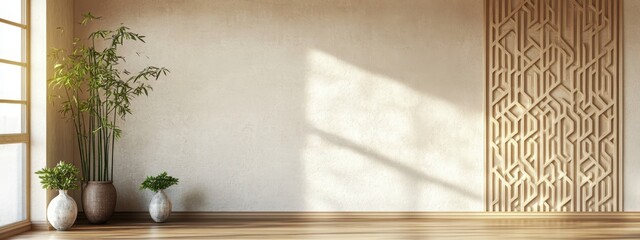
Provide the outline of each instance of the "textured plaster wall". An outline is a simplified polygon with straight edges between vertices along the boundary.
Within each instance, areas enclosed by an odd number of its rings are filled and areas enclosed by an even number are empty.
[[[395,211],[483,211],[484,172],[483,149],[483,24],[481,0],[339,1],[233,1],[183,0],[163,1],[89,0],[75,2],[75,17],[88,11],[105,18],[91,30],[124,23],[147,36],[148,44],[135,44],[122,53],[129,57],[126,67],[130,71],[146,63],[165,66],[172,70],[170,77],[154,83],[154,90],[149,97],[133,101],[134,115],[127,118],[122,139],[117,145],[115,179],[119,194],[118,211],[145,211],[152,194],[136,189],[145,176],[167,171],[181,180],[180,185],[168,189],[176,211],[338,211],[346,210]],[[76,35],[84,36],[89,30],[77,27]],[[146,57],[137,58],[136,50]]]
[[[148,37],[148,45],[135,44],[122,53],[129,56],[126,68],[135,69],[146,63],[166,66],[172,70],[170,77],[154,83],[155,89],[149,97],[133,101],[135,115],[128,118],[116,155],[115,183],[119,191],[118,211],[144,211],[152,194],[136,190],[143,177],[165,171],[182,179],[179,185],[168,190],[176,211],[337,211],[345,210],[418,211],[483,211],[484,179],[483,140],[483,21],[481,0],[341,1],[230,1],[184,0],[162,1],[89,0],[75,2],[75,17],[88,11],[105,18],[94,29],[125,23]],[[626,0],[624,14],[625,70],[625,124],[624,128],[625,210],[640,211],[640,192],[634,187],[639,177],[634,171],[640,167],[639,128],[632,124],[640,121],[638,68],[640,47],[640,1]],[[76,35],[87,33],[89,29],[75,28]],[[136,57],[135,51],[144,53],[142,59]]]
[[[624,99],[625,108],[624,117],[624,189],[624,206],[625,211],[640,211],[640,188],[637,186],[640,181],[640,176],[638,172],[640,169],[640,127],[638,123],[640,123],[640,67],[640,26],[640,1],[634,0],[625,0],[624,3],[624,71],[625,84]]]

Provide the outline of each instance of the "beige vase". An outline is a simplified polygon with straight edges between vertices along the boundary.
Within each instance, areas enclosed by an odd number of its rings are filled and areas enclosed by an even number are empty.
[[[117,193],[112,181],[89,181],[84,188],[82,199],[84,212],[89,222],[93,224],[104,224],[110,219],[115,209],[117,197]]]

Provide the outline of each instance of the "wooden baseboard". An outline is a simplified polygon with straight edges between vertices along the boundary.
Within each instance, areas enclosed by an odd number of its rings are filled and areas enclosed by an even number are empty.
[[[23,221],[17,223],[8,225],[6,226],[0,227],[0,239],[4,239],[25,232],[29,231],[31,228],[31,223],[28,221]]]
[[[201,222],[230,221],[239,221],[246,220],[257,221],[284,220],[288,219],[301,221],[317,221],[336,220],[363,221],[396,219],[435,220],[459,220],[514,219],[533,220],[537,219],[552,220],[572,220],[637,219],[640,221],[640,212],[621,212],[599,213],[499,213],[477,212],[173,212],[169,219],[172,222],[190,222],[197,221]],[[111,221],[120,222],[150,222],[151,219],[148,212],[115,212]],[[78,213],[78,219],[81,224],[86,222],[86,218],[83,213]]]
[[[55,229],[47,222],[45,221],[36,221],[31,223],[31,231],[46,231]]]

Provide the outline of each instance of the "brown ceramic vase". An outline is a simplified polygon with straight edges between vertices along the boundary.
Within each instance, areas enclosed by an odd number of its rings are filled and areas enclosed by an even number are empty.
[[[84,188],[82,199],[84,212],[89,222],[93,224],[104,224],[110,219],[115,209],[117,197],[117,193],[112,181],[89,181]]]

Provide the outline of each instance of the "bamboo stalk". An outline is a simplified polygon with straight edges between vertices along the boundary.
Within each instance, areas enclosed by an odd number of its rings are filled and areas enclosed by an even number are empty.
[[[114,128],[112,129],[112,133],[111,152],[112,161],[111,168],[111,179],[113,179],[113,174],[114,156],[114,151],[115,145],[114,147],[116,135],[116,127],[115,129],[117,118],[117,111],[115,111],[113,115],[113,122]]]

